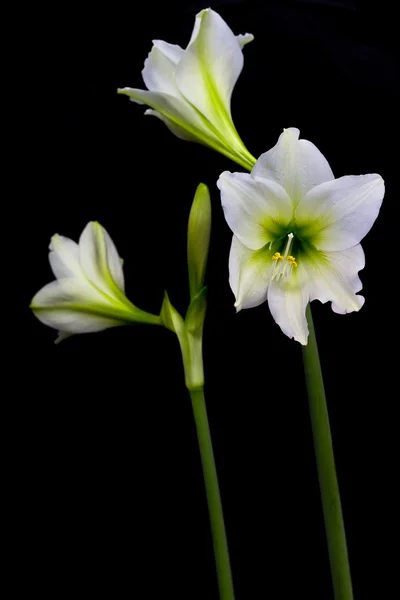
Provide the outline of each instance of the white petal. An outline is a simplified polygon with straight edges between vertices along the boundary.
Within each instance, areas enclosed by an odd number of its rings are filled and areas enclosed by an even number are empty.
[[[184,50],[180,46],[175,44],[171,44],[161,40],[153,40],[154,46],[158,48],[171,62],[177,65],[182,57]]]
[[[121,261],[113,243],[104,228],[103,229],[99,223],[91,222],[87,224],[79,239],[80,261],[83,269],[87,278],[96,286],[108,295],[118,299],[113,282],[122,290],[124,285]]]
[[[176,45],[175,49],[172,45],[154,39],[154,45],[148,57],[145,61],[145,65],[142,74],[144,82],[148,90],[158,92],[165,93],[179,98],[180,94],[176,84],[175,77],[176,67],[178,60],[170,60],[171,56],[176,59],[177,52],[181,57],[183,50]]]
[[[365,258],[363,250],[360,243],[352,248],[342,251],[320,253],[318,258],[313,260],[308,266],[310,278],[312,280],[311,289],[311,300],[317,299],[324,303],[328,301],[332,301],[332,309],[336,312],[342,314],[359,310],[364,305],[364,296],[356,295],[362,288],[362,284],[357,273],[365,267]]]
[[[268,302],[271,313],[274,319],[281,329],[283,333],[289,337],[294,339],[303,345],[307,345],[308,331],[308,327],[305,313],[306,307],[309,301],[309,289],[307,283],[301,282],[302,277],[300,272],[298,277],[296,272],[301,271],[300,264],[288,282],[271,280],[268,290]]]
[[[119,93],[129,96],[131,100],[140,104],[146,104],[169,120],[178,127],[178,132],[182,128],[199,141],[208,144],[212,144],[216,149],[221,147],[221,142],[211,130],[208,122],[200,116],[194,108],[186,101],[170,95],[149,91],[130,88],[118,89]],[[176,132],[170,127],[171,131]]]
[[[239,44],[240,48],[242,48],[247,44],[254,40],[254,35],[252,34],[247,33],[245,34],[240,34],[236,36],[236,38]]]
[[[176,79],[179,90],[188,100],[218,128],[227,121],[231,124],[230,102],[232,92],[243,66],[243,55],[236,37],[220,16],[211,9],[203,10],[197,17],[191,41],[177,67],[176,74]]]
[[[284,187],[296,206],[308,191],[320,183],[333,180],[334,176],[328,162],[316,146],[307,140],[298,139],[300,133],[297,128],[288,128],[281,134],[276,145],[270,150],[260,156],[252,171],[252,175],[274,180]]]
[[[194,136],[189,133],[182,127],[178,125],[157,111],[150,109],[145,110],[145,115],[155,116],[165,123],[171,132],[179,138],[186,141],[195,142],[200,141]]]
[[[75,278],[54,281],[42,288],[32,299],[31,307],[36,317],[45,324],[56,329],[60,330],[60,334],[67,333],[82,333],[100,330],[121,324],[121,320],[110,318],[101,314],[102,310],[106,313],[108,306],[95,303],[97,299],[103,300],[88,284],[85,289],[84,284]],[[108,309],[112,311],[112,305]]]
[[[80,263],[78,244],[69,238],[56,234],[51,238],[49,258],[51,267],[56,278],[62,278],[74,276],[82,278],[84,275]]]
[[[96,288],[85,278],[67,277],[52,282],[44,286],[34,297],[32,301],[32,307],[39,307],[67,306],[71,304],[90,304],[103,305],[107,307],[111,306],[115,306],[115,302],[113,298],[109,298]]]
[[[106,244],[106,260],[109,270],[114,281],[122,292],[124,292],[124,281],[123,266],[122,268],[123,261],[119,255],[115,245],[107,231],[104,227],[99,226],[103,232]]]
[[[54,311],[48,310],[34,311],[36,316],[42,323],[59,331],[59,335],[56,341],[57,343],[68,336],[64,334],[75,334],[95,332],[101,331],[113,327],[121,325],[120,321],[86,314],[66,309]]]
[[[291,201],[284,189],[278,184],[270,180],[254,179],[250,174],[236,173],[230,173],[226,171],[222,173],[217,182],[218,187],[221,191],[221,201],[227,223],[235,235],[239,238],[240,242],[252,250],[256,250],[277,239],[285,233],[285,228],[292,218],[293,211]]]
[[[346,176],[320,185],[309,191],[296,210],[296,221],[301,231],[300,235],[305,234],[316,247],[322,250],[336,251],[349,248],[359,243],[371,228],[379,212],[384,194],[385,189],[383,179],[377,174],[355,176]]]
[[[272,260],[272,252],[265,249],[254,251],[250,250],[241,244],[237,237],[233,236],[229,260],[229,282],[236,299],[235,306],[238,310],[255,307],[263,303],[267,297],[267,290],[273,265]]]

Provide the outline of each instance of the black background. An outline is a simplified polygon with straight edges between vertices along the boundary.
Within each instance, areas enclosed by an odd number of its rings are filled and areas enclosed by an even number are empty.
[[[29,119],[18,157],[26,164],[19,180],[29,200],[23,214],[23,311],[25,331],[20,353],[22,397],[13,401],[10,454],[15,460],[10,489],[16,511],[14,544],[18,570],[16,589],[25,584],[44,598],[70,597],[215,599],[217,591],[207,511],[195,431],[176,338],[165,329],[139,326],[74,337],[54,347],[55,332],[39,323],[26,308],[35,292],[53,278],[47,260],[49,237],[57,232],[77,240],[88,220],[99,220],[108,230],[124,260],[127,295],[137,306],[154,313],[160,309],[164,288],[181,313],[187,308],[186,225],[193,194],[200,180],[210,187],[213,209],[213,229],[207,277],[209,301],[205,333],[206,396],[224,506],[237,599],[270,598],[333,599],[303,378],[300,345],[284,337],[265,305],[236,315],[228,282],[228,257],[231,234],[224,220],[215,183],[222,170],[243,170],[211,150],[176,139],[158,119],[142,117],[145,109],[116,94],[117,87],[143,87],[140,70],[155,38],[186,46],[196,14],[204,4],[176,2],[158,7],[149,2],[139,5],[128,3],[84,10],[67,4],[23,17],[30,34],[24,52],[23,114]],[[352,2],[211,2],[235,33],[252,32],[256,39],[244,49],[245,65],[233,94],[232,109],[235,124],[249,150],[257,157],[274,145],[283,128],[295,126],[325,154],[336,176],[376,172],[386,179],[386,195],[379,218],[363,243],[368,263],[361,274],[367,303],[359,313],[340,317],[328,305],[312,304],[325,379],[356,599],[395,597],[393,543],[398,525],[396,492],[398,445],[396,372],[398,247],[397,242],[399,81],[394,57],[397,46],[393,22],[379,8],[355,10]]]

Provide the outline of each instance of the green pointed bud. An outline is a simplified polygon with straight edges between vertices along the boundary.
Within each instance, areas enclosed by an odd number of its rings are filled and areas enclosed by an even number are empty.
[[[205,184],[200,183],[197,188],[189,216],[188,231],[188,245],[187,250],[189,275],[190,297],[192,299],[199,294],[203,287],[205,273],[208,254],[211,228],[211,207],[210,196],[208,188]]]

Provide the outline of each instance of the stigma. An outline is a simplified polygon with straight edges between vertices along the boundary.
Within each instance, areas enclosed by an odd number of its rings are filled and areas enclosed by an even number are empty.
[[[272,280],[288,279],[293,271],[298,265],[295,257],[289,254],[293,241],[293,235],[291,232],[288,236],[283,256],[278,251],[272,256],[272,260],[275,263],[273,269],[272,276]]]

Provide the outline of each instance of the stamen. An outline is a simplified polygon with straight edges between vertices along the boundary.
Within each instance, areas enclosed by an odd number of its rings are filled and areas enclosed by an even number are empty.
[[[272,279],[277,279],[283,278],[287,279],[291,275],[293,268],[298,266],[295,257],[289,254],[292,243],[294,237],[292,233],[289,233],[283,256],[278,252],[273,255],[272,259],[275,263],[272,275]]]

